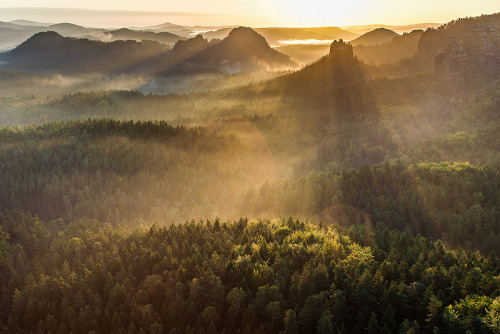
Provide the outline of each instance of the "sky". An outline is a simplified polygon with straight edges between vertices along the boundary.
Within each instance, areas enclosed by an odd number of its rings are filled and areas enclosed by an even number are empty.
[[[456,18],[500,12],[500,0],[421,0],[417,1],[399,0],[264,0],[184,0],[180,1],[162,0],[70,0],[0,0],[0,22],[18,19],[25,19],[46,22],[70,22],[90,26],[141,26],[159,24],[166,21],[186,25],[246,25],[254,27],[275,26],[341,26],[371,24],[382,24],[399,25],[419,23],[444,23]],[[86,11],[69,9],[92,9]],[[54,11],[46,8],[60,8]]]

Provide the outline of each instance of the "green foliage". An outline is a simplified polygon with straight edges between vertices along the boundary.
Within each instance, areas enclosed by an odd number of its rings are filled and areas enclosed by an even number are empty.
[[[0,207],[29,211],[46,220],[63,218],[67,222],[84,216],[110,222],[116,222],[120,220],[169,222],[186,217],[215,216],[221,207],[233,202],[234,194],[240,187],[252,182],[268,168],[263,166],[256,168],[251,164],[256,155],[250,147],[233,135],[200,128],[173,127],[164,122],[122,122],[109,119],[86,120],[64,123],[50,123],[23,129],[11,128],[0,129],[0,170],[3,176],[0,182]],[[225,161],[233,161],[229,166]]]
[[[468,163],[435,163],[405,164],[400,160],[393,163],[355,169],[317,173],[311,173],[306,177],[284,182],[278,182],[261,188],[256,201],[254,215],[258,216],[269,210],[283,216],[292,214],[306,217],[314,215],[324,224],[335,224],[348,227],[354,224],[363,226],[369,230],[379,223],[389,228],[402,230],[408,227],[411,231],[436,239],[440,239],[453,247],[459,246],[472,250],[478,249],[486,254],[493,250],[500,252],[498,217],[499,207],[500,171],[498,164],[488,164],[480,166],[474,166]],[[373,241],[363,235],[367,230],[356,230],[357,236],[366,245],[370,245]]]
[[[142,332],[239,332],[332,333],[340,331],[354,333],[399,331],[409,333],[471,329],[478,324],[485,330],[498,328],[498,296],[500,292],[500,266],[491,264],[498,258],[484,258],[477,254],[448,251],[438,242],[433,242],[401,232],[384,230],[369,234],[374,243],[364,248],[348,236],[351,232],[335,227],[322,228],[298,221],[282,219],[270,222],[240,220],[234,223],[222,222],[217,230],[211,221],[190,222],[178,225],[150,227],[132,230],[122,225],[113,226],[88,219],[79,220],[65,226],[55,222],[47,222],[13,211],[5,211],[0,216],[1,227],[9,234],[7,260],[13,264],[11,271],[3,272],[1,324],[6,332],[35,331],[42,328],[56,332],[116,332],[123,331]],[[269,245],[267,259],[249,260],[264,241]],[[467,277],[474,277],[479,295],[466,296]],[[456,280],[464,288],[454,293],[452,286]],[[395,263],[399,269],[387,270],[388,263]],[[292,232],[286,236],[280,233],[285,227]],[[412,270],[421,263],[425,270]],[[342,248],[342,253],[331,249]]]
[[[432,73],[435,53],[439,53],[451,35],[463,36],[465,44],[474,43],[477,23],[497,23],[499,14],[450,22],[438,29],[396,38],[390,45],[355,49],[359,55],[381,63],[416,54],[393,65],[367,66],[356,59],[349,44],[333,42],[331,54],[297,72],[234,76],[229,75],[151,78],[136,76],[68,76],[0,71],[0,124],[29,126],[0,128],[0,299],[0,332],[17,333],[428,333],[500,333],[500,237],[500,116],[500,82],[491,77],[458,86]],[[30,39],[30,44],[44,36],[81,51],[60,59],[49,57],[46,47],[19,61],[28,69],[37,61],[66,73],[90,72],[87,66],[72,67],[72,60],[107,73],[144,71],[176,65],[161,56],[167,47],[151,42],[117,42],[109,44],[63,38],[52,33]],[[88,45],[102,53],[100,64],[89,63]],[[233,223],[224,220],[242,217],[291,217],[269,221],[241,219]],[[185,95],[147,95],[136,89],[179,93],[204,92]],[[133,48],[123,59],[115,61],[115,52],[124,48]],[[177,224],[189,217],[224,217]]]
[[[466,333],[467,331],[471,331],[475,333],[489,333],[489,327],[486,323],[485,319],[487,315],[487,310],[492,306],[492,299],[487,296],[470,295],[464,299],[458,301],[453,305],[449,305],[444,312],[443,317],[445,321],[453,332],[458,332]]]

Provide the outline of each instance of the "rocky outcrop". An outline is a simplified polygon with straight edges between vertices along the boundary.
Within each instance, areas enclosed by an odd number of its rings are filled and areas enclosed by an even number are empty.
[[[500,48],[495,48],[493,42],[499,42],[500,39],[496,32],[496,30],[493,26],[483,25],[475,25],[472,30],[471,33],[466,35],[463,42],[464,48],[470,59],[468,70],[473,74],[476,73],[481,74],[496,73],[500,73]]]
[[[284,77],[282,82],[276,81],[286,88],[282,98],[287,102],[292,101],[296,103],[305,105],[313,109],[328,113],[333,112],[338,115],[376,114],[376,109],[371,91],[367,84],[366,77],[361,64],[353,54],[353,48],[351,44],[339,40],[333,42],[330,47],[330,53],[316,62],[305,67],[301,70]]]
[[[493,78],[498,78],[500,75],[500,38],[496,31],[496,27],[489,25],[475,25],[459,38],[452,37],[446,49],[436,57],[435,62],[436,67],[436,72],[444,78],[453,81],[463,81],[472,79]]]
[[[209,42],[200,34],[193,38],[186,40],[181,40],[176,43],[173,48],[173,54],[178,57],[184,57],[186,58],[194,55],[204,50],[210,46]]]
[[[338,40],[333,41],[330,47],[330,54],[329,54],[331,58],[340,59],[352,59],[353,57],[353,48],[351,44],[349,44],[345,43],[341,38],[340,40],[336,41]]]
[[[467,67],[468,57],[466,53],[461,44],[458,43],[454,37],[453,37],[450,43],[443,53],[442,53],[436,57],[436,72],[443,77],[449,81],[456,82],[462,82],[465,78],[466,69]]]
[[[232,30],[226,38],[221,41],[210,42],[210,45],[175,67],[169,70],[169,73],[189,73],[212,72],[233,73],[259,71],[288,69],[297,65],[288,57],[270,47],[265,38],[250,28],[244,27],[240,27]],[[191,42],[197,45],[207,46],[208,42],[199,35]],[[180,42],[174,48],[173,53],[176,54],[181,47],[184,48],[191,40]]]

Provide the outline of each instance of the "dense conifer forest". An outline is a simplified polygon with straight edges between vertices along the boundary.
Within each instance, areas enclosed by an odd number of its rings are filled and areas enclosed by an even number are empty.
[[[0,56],[0,333],[490,333],[500,333],[500,184],[500,17],[496,14],[456,20],[437,28],[396,36],[388,43],[355,47],[341,40],[332,42],[327,55],[301,68],[250,28],[240,28],[223,40],[208,41],[202,36],[181,40],[173,49],[156,41],[106,43],[42,33]],[[115,68],[102,61],[90,74],[82,66],[106,58]],[[47,49],[47,35],[66,48]],[[133,54],[122,52],[123,45],[135,50]],[[358,54],[377,59],[367,63]],[[76,55],[68,45],[84,51]],[[30,59],[29,67],[23,68],[24,59]],[[147,60],[141,48],[148,48]]]
[[[498,330],[500,303],[500,262],[494,253],[484,257],[478,252],[465,252],[461,247],[449,251],[441,241],[434,242],[406,231],[391,231],[386,228],[371,230],[367,226],[353,227],[347,230],[332,226],[320,227],[289,218],[270,221],[194,221],[163,227],[156,225],[131,231],[128,227],[101,223],[86,218],[67,224],[58,221],[46,222],[15,211],[4,211],[0,217],[3,229],[1,242],[2,321],[9,332],[21,331],[63,333],[115,332],[132,333],[266,333],[270,332],[297,333],[345,333],[486,332]],[[5,251],[9,242],[12,246],[9,256]]]

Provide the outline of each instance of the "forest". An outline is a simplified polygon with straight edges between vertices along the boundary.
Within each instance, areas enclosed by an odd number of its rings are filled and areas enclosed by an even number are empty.
[[[125,226],[105,224],[86,218],[64,225],[59,221],[46,222],[16,211],[4,211],[0,217],[2,224],[2,318],[6,330],[13,333],[21,331],[63,333],[115,332],[120,333],[263,333],[280,331],[284,333],[362,333],[470,332],[485,333],[498,330],[500,303],[500,263],[493,252],[485,258],[478,252],[465,252],[460,246],[455,250],[448,250],[441,241],[431,241],[407,231],[401,232],[382,228],[371,231],[365,226],[343,229],[335,226],[325,227],[285,218],[271,221],[248,221],[222,222],[218,219],[165,226],[154,225],[148,228],[131,230]],[[7,242],[14,244],[11,256],[5,256]]]
[[[227,28],[190,38],[182,37],[172,46],[156,41],[91,40],[42,31],[0,57],[0,333],[500,333],[500,90],[500,13],[455,20],[441,26],[400,34],[382,30],[386,40],[380,42],[371,34],[350,42],[336,39],[327,47],[328,53],[307,64],[279,52],[293,47],[272,47],[260,32],[277,40],[286,30]],[[339,33],[339,29],[296,30],[287,33],[302,34]],[[159,33],[148,32],[143,35],[159,38]],[[130,30],[126,36],[143,36]]]

